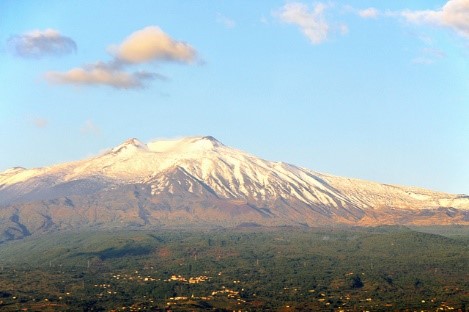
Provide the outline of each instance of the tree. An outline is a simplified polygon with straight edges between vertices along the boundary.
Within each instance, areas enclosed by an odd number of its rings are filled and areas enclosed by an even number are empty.
[[[354,288],[362,288],[364,285],[363,281],[362,281],[360,276],[359,275],[355,275],[352,279],[351,287]]]

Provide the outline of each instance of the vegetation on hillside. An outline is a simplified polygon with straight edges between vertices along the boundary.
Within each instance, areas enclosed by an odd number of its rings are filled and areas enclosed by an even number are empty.
[[[337,229],[302,229],[285,227],[281,228],[249,228],[229,230],[191,231],[172,230],[136,231],[92,231],[79,233],[67,232],[46,236],[34,237],[0,246],[0,310],[15,311],[20,309],[57,311],[62,310],[108,311],[155,310],[171,309],[175,311],[198,310],[312,310],[316,311],[407,310],[442,311],[454,309],[469,310],[469,243],[468,228],[444,228],[445,236],[426,232],[441,233],[442,228],[418,230],[398,227]]]

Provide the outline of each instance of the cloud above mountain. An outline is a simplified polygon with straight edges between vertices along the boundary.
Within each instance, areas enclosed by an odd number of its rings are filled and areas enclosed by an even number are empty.
[[[65,72],[50,72],[46,73],[46,79],[51,82],[55,83],[64,84],[89,85],[99,85],[110,86],[119,89],[128,89],[143,88],[146,82],[157,79],[165,80],[165,77],[156,73],[144,71],[129,72],[120,69],[116,66],[111,66],[104,63],[97,63],[71,69]]]
[[[333,3],[327,2],[329,3],[317,2],[311,7],[301,2],[289,2],[279,9],[273,12],[273,16],[280,20],[281,22],[298,26],[302,33],[307,37],[311,44],[316,45],[324,43],[332,33],[339,33],[340,35],[344,35],[348,33],[349,29],[345,23],[330,21],[326,18],[326,11],[330,12],[334,15],[337,8]]]
[[[80,132],[85,135],[88,135],[97,136],[101,134],[101,131],[99,127],[91,120],[86,120],[85,122],[80,129]]]
[[[421,24],[428,24],[450,28],[466,38],[469,38],[469,0],[449,0],[443,7],[437,10],[406,10],[401,12],[401,15],[409,22]]]
[[[135,32],[128,36],[122,43],[109,47],[109,51],[112,57],[110,61],[105,62],[101,61],[94,63],[71,69],[65,72],[50,71],[45,74],[45,79],[52,83],[92,86],[107,86],[119,89],[137,89],[147,86],[147,82],[155,79],[164,80],[168,80],[165,76],[154,72],[150,70],[136,70],[132,71],[132,68],[138,66],[150,66],[155,62],[173,62],[190,64],[194,62],[198,59],[196,50],[187,43],[173,39],[157,26],[149,26]]]
[[[298,26],[304,35],[309,39],[312,44],[319,44],[326,40],[329,32],[330,28],[324,17],[324,10],[326,9],[326,5],[319,3],[314,6],[311,11],[306,4],[296,2],[291,3],[287,3],[275,14],[281,21]]]
[[[45,128],[47,127],[49,123],[47,119],[40,117],[35,117],[31,119],[31,122],[35,127],[40,129]]]
[[[235,27],[236,26],[236,22],[232,19],[220,13],[217,13],[216,16],[216,22],[223,25],[226,28],[231,29]]]
[[[359,10],[357,12],[359,16],[366,19],[369,18],[376,18],[380,14],[378,10],[376,8],[370,7],[370,8]]]
[[[10,52],[16,56],[23,58],[42,58],[48,56],[60,56],[72,53],[77,50],[77,45],[74,40],[69,37],[62,35],[59,31],[52,29],[48,29],[44,30],[35,30],[22,34],[12,35],[7,42],[7,47]]]
[[[162,31],[159,27],[153,26],[149,26],[133,33],[124,40],[121,44],[116,47],[111,47],[111,51],[113,51],[116,59],[123,62],[133,64],[138,64],[156,61],[172,61],[184,63],[190,63],[196,60],[197,54],[194,48],[184,42],[175,40]]]
[[[448,28],[454,31],[464,37],[469,38],[469,0],[448,0],[445,5],[438,9],[432,10],[410,10],[408,9],[396,11],[391,11],[389,10],[381,12],[377,9],[372,7],[361,10],[350,8],[363,18],[375,18],[379,16],[384,16],[394,18],[403,18],[408,22],[415,24],[425,25],[429,25]]]

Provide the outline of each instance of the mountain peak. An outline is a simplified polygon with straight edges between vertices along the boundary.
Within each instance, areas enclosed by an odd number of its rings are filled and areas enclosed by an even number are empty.
[[[148,148],[146,144],[142,142],[135,138],[130,138],[121,144],[111,150],[111,153],[115,154],[119,153],[123,151],[138,150],[148,150]]]
[[[200,137],[195,137],[192,143],[198,144],[202,146],[200,147],[205,147],[210,149],[222,146],[224,146],[223,144],[212,136],[204,136]]]
[[[205,140],[213,142],[220,144],[220,143],[217,139],[212,136],[204,136],[199,138],[201,139],[199,140]]]
[[[4,171],[5,172],[0,172],[0,174],[14,174],[27,170],[23,167],[12,167],[14,168],[10,168]]]

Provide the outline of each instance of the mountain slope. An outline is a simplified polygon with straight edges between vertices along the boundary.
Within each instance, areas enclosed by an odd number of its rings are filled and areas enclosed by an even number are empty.
[[[365,225],[402,223],[406,224],[459,223],[469,223],[469,197],[428,191],[423,189],[395,186],[322,174],[284,163],[266,161],[224,145],[212,137],[191,137],[175,140],[162,140],[145,144],[133,138],[104,153],[89,159],[36,169],[12,168],[0,174],[0,228],[4,240],[21,237],[42,231],[90,226],[145,226],[170,225],[235,226],[246,222],[267,225],[313,225],[339,223]]]

